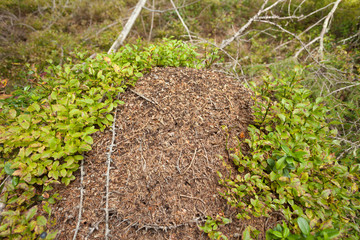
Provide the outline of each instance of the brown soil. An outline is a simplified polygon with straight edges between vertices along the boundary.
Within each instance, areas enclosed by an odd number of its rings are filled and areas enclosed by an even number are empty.
[[[226,133],[221,126],[227,126],[229,135],[229,147],[235,147],[237,143],[236,137],[243,137],[251,118],[250,93],[238,82],[224,74],[207,70],[199,70],[184,68],[154,68],[151,72],[139,80],[136,87],[121,95],[121,100],[126,103],[118,107],[114,143],[111,155],[111,165],[108,197],[109,201],[109,239],[208,239],[207,235],[198,229],[197,225],[203,225],[208,215],[214,217],[219,214],[232,219],[232,223],[219,229],[231,239],[238,239],[246,226],[251,225],[263,231],[268,223],[263,219],[254,219],[240,221],[236,219],[236,209],[231,208],[217,192],[225,190],[218,183],[217,171],[228,174],[224,162],[231,166],[225,146]],[[106,219],[105,215],[106,201],[107,158],[113,135],[111,130],[94,135],[93,150],[86,154],[84,164],[82,217],[76,239],[105,239]],[[76,179],[70,186],[57,188],[63,199],[53,207],[53,215],[57,221],[55,228],[59,231],[57,239],[72,239],[77,225],[80,199],[80,171]],[[262,231],[260,238],[265,237]],[[222,161],[218,155],[224,156]]]

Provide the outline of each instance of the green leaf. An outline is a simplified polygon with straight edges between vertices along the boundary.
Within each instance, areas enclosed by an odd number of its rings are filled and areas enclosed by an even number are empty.
[[[40,226],[45,226],[47,222],[46,218],[44,216],[41,216],[37,217],[37,224]]]
[[[12,119],[16,118],[17,114],[16,110],[12,109],[9,110],[9,115],[10,119]]]
[[[277,231],[272,231],[272,234],[277,237],[282,239],[283,238],[283,234],[281,232]]]
[[[55,137],[53,137],[49,139],[49,146],[51,150],[55,150],[57,147],[57,141]]]
[[[7,162],[4,167],[5,173],[9,175],[12,175],[15,171],[15,170],[11,168],[12,163],[8,162]]]
[[[281,114],[277,114],[277,116],[283,121],[281,122],[285,122],[286,118],[285,115]]]
[[[288,156],[293,156],[293,152],[289,149],[289,147],[284,144],[281,144],[281,147]]]
[[[17,176],[13,176],[12,179],[12,185],[15,187],[19,184],[20,178]]]
[[[107,114],[106,117],[110,122],[113,122],[114,120],[112,115],[111,114]]]
[[[106,112],[111,112],[113,110],[114,106],[114,105],[112,102],[106,110]]]
[[[60,174],[63,178],[64,177],[68,174],[67,173],[66,169],[62,169],[60,172]]]
[[[248,227],[243,231],[242,236],[242,240],[251,240],[252,239],[250,233],[250,228]]]
[[[275,166],[275,161],[273,159],[269,158],[267,160],[268,165],[272,168]]]
[[[297,222],[299,226],[300,229],[304,235],[308,236],[310,233],[310,228],[309,224],[306,219],[305,219],[301,217],[300,216],[297,220]]]
[[[37,213],[38,207],[39,206],[35,206],[33,207],[27,211],[26,216],[25,214],[25,219],[28,221],[32,219],[35,215]]]
[[[80,115],[81,115],[82,112],[78,109],[72,109],[69,113],[70,117],[72,117],[77,114]]]
[[[86,151],[90,151],[92,149],[90,145],[85,143],[84,143],[79,146],[79,150]]]
[[[22,128],[27,129],[30,127],[31,118],[30,115],[26,114],[23,114],[18,117],[18,122]]]
[[[92,105],[94,102],[94,100],[90,98],[86,98],[85,97],[84,102],[90,105]]]
[[[286,156],[283,157],[278,160],[277,161],[275,165],[276,169],[278,170],[282,170],[287,164],[285,160],[286,160]]]
[[[89,144],[93,144],[93,138],[90,136],[85,136],[84,139],[85,142]]]

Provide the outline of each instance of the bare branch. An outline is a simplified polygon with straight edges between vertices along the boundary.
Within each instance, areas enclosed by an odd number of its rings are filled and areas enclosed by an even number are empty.
[[[77,234],[80,228],[80,224],[82,215],[83,199],[84,192],[83,183],[83,179],[85,174],[84,171],[84,160],[85,159],[81,160],[81,164],[80,171],[81,175],[80,180],[80,196],[79,211],[77,223],[74,235],[73,236],[73,240],[76,240],[77,238]]]
[[[307,15],[303,16],[300,20],[303,20],[321,11],[325,9],[334,4],[334,2],[331,3],[321,8],[314,11]]]
[[[248,22],[244,25],[231,37],[227,39],[223,40],[223,41],[219,48],[222,49],[229,45],[232,42],[242,34],[253,22],[259,19],[260,15],[272,9],[280,3],[286,0],[279,0],[274,3],[268,7],[266,9],[265,7],[268,2],[268,0],[264,0],[264,2],[261,7],[259,11],[251,18],[250,18]]]
[[[341,88],[338,89],[332,92],[325,96],[325,97],[329,97],[328,96],[340,91],[353,87],[358,86],[360,85],[360,83],[357,83],[355,84]]]
[[[112,159],[111,157],[113,152],[113,147],[115,146],[116,126],[116,120],[118,108],[116,108],[114,114],[114,118],[111,130],[112,132],[112,138],[111,143],[109,147],[109,150],[107,154],[107,162],[106,181],[106,190],[105,213],[105,240],[107,240],[108,239],[110,230],[109,229],[109,199],[110,179],[110,171]]]
[[[360,29],[357,33],[347,38],[340,41],[342,44],[346,44],[344,43],[358,36],[360,36]]]
[[[154,14],[155,14],[152,10],[151,15],[151,24],[149,33],[148,40],[149,42],[151,39],[152,33],[154,22]],[[155,0],[153,0],[152,3],[152,7],[154,10],[155,6]]]
[[[192,42],[191,34],[190,34],[189,30],[181,16],[177,9],[175,4],[174,4],[173,0],[170,0],[172,5],[173,5],[174,9],[176,12],[182,24],[186,30],[188,34],[190,41]]]
[[[163,10],[160,10],[154,9],[154,5],[151,10],[150,8],[144,6],[143,9],[147,10],[151,12],[160,13],[164,13],[170,11],[174,11],[175,9],[176,8],[171,8]],[[177,7],[177,9],[185,8],[186,7],[196,3],[202,0],[197,0],[195,1],[194,1],[190,3],[186,4],[182,6]]]
[[[125,26],[120,34],[116,40],[108,51],[108,54],[116,52],[123,43],[130,31],[137,18],[140,13],[146,2],[146,0],[139,0],[139,1],[135,7],[135,8]]]
[[[330,17],[331,19],[333,15],[337,8],[339,4],[342,0],[337,0],[334,5],[332,9],[327,16],[324,22],[322,32],[321,30],[320,39],[320,47],[319,45],[320,58],[323,59],[324,43],[324,37],[329,28]]]
[[[88,37],[83,40],[83,41],[87,41],[91,39],[92,38],[96,37],[102,32],[120,23],[120,21],[118,20],[102,28],[96,32],[94,36]]]

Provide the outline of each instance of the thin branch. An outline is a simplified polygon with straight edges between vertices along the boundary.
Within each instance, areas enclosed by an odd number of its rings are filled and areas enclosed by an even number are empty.
[[[153,27],[154,23],[154,16],[155,14],[152,10],[151,15],[151,24],[149,33],[148,40],[149,41],[151,40]],[[152,8],[155,8],[155,0],[152,0]]]
[[[177,9],[175,4],[174,4],[173,0],[170,0],[171,4],[173,5],[174,9],[176,12],[182,24],[186,30],[188,34],[190,41],[191,43],[192,41],[191,35],[189,31],[189,30],[181,16]]]
[[[345,42],[350,40],[358,36],[360,36],[360,29],[357,33],[347,38],[340,41],[342,44],[345,44]]]
[[[99,36],[97,35],[106,30],[107,30],[107,29],[112,27],[120,23],[120,21],[118,20],[102,28],[95,33],[95,36],[88,37],[83,40],[83,41],[87,41],[91,39],[92,38]]]
[[[158,13],[164,13],[170,11],[174,11],[175,9],[176,8],[172,8],[161,10],[154,9],[154,5],[152,9],[149,8],[144,6],[143,9],[144,9],[151,12]],[[182,6],[177,7],[177,9],[185,8],[186,7],[201,1],[202,0],[197,0],[195,1],[194,1],[190,3],[186,4]]]
[[[120,34],[116,40],[108,51],[108,54],[116,52],[123,43],[130,31],[137,18],[140,13],[146,2],[146,0],[139,0],[139,1],[135,7],[135,8],[125,26]]]
[[[187,168],[182,174],[185,174],[191,167],[195,159],[195,158],[197,151],[197,147],[194,152],[193,157],[188,167]]]
[[[259,11],[251,18],[250,18],[248,22],[244,25],[231,37],[222,41],[222,43],[219,48],[222,49],[229,45],[232,42],[244,32],[254,21],[256,19],[259,17],[268,1],[269,0],[265,0]]]
[[[110,173],[111,163],[112,161],[111,156],[113,152],[113,147],[115,146],[114,142],[115,144],[116,128],[115,130],[116,123],[116,119],[118,108],[116,108],[114,114],[114,118],[111,131],[112,131],[112,138],[111,143],[109,147],[109,150],[107,154],[107,162],[106,181],[106,194],[105,213],[105,240],[108,240],[110,230],[109,229],[109,191]]]
[[[334,2],[331,3],[323,7],[312,12],[307,15],[303,16],[300,20],[303,20],[323,10],[334,4]]]
[[[330,20],[337,8],[339,4],[342,0],[337,0],[334,5],[333,7],[327,16],[324,22],[322,32],[321,30],[320,39],[320,44],[319,48],[320,58],[323,59],[324,55],[323,53],[324,49],[324,37],[327,32],[329,28],[330,23],[329,25]]]
[[[81,175],[80,180],[80,197],[79,210],[78,219],[74,235],[73,236],[73,240],[76,240],[77,234],[80,228],[80,224],[82,215],[83,199],[84,192],[83,183],[83,179],[85,174],[84,171],[84,160],[85,159],[81,160],[81,164],[80,171]]]
[[[311,57],[312,56],[311,52],[307,49],[306,44],[295,34],[285,29],[281,26],[280,25],[270,21],[264,20],[256,20],[259,22],[267,23],[275,26],[282,30],[283,32],[287,33],[297,39],[303,47],[308,53]]]
[[[360,83],[356,83],[358,84],[355,84],[341,88],[334,91],[325,96],[326,97],[327,97],[337,92],[347,89],[352,87],[359,86],[360,84]]]
[[[249,19],[247,23],[240,28],[233,36],[227,39],[223,40],[223,41],[219,48],[222,49],[229,45],[232,42],[242,34],[253,22],[259,19],[260,15],[272,9],[280,3],[286,0],[279,0],[274,3],[268,7],[266,9],[265,7],[268,2],[268,0],[264,0],[264,2],[261,7],[259,11],[251,18]]]

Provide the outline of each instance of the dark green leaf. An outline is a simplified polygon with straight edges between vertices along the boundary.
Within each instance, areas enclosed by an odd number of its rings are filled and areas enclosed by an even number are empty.
[[[310,228],[309,224],[306,219],[305,219],[301,217],[300,216],[297,220],[297,222],[299,226],[299,227],[303,234],[307,236],[308,235],[310,234]]]

